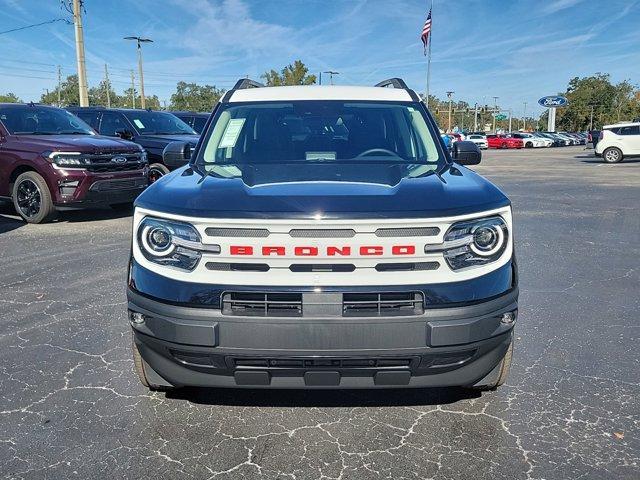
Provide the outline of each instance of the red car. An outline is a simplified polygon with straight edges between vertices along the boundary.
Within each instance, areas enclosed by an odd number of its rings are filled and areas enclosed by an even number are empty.
[[[504,149],[505,148],[517,148],[519,149],[524,147],[523,139],[509,137],[505,135],[499,135],[493,134],[491,135],[487,135],[488,148]]]

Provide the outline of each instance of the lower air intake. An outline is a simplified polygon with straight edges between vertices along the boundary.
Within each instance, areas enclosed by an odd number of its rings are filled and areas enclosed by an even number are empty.
[[[232,292],[230,293],[224,293],[222,299],[222,313],[226,315],[252,316],[271,317],[302,317],[302,293],[250,293]]]
[[[342,308],[343,316],[347,317],[392,316],[419,315],[424,313],[424,308],[423,295],[418,292],[409,292],[407,293],[347,293],[343,294],[343,301]]]

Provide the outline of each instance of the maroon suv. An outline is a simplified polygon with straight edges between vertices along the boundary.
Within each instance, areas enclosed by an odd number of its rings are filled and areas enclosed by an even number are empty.
[[[105,204],[117,207],[130,204],[148,184],[148,164],[145,152],[136,143],[100,136],[79,118],[65,110],[48,106],[29,104],[0,104],[0,197],[11,198],[18,213],[29,223],[40,223],[52,220],[57,210],[81,208]]]

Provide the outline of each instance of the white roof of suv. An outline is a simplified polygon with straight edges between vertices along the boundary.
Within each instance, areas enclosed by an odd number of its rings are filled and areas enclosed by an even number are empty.
[[[232,103],[239,102],[280,101],[311,100],[362,100],[385,101],[413,101],[407,90],[398,88],[378,87],[338,86],[289,86],[236,89],[227,101]]]
[[[617,128],[621,127],[634,126],[640,126],[640,122],[622,122],[618,123],[609,125],[605,125],[601,128],[606,129]]]

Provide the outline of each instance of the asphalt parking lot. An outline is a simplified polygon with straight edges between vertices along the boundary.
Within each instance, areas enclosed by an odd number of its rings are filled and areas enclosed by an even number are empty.
[[[517,251],[521,275],[520,312],[513,369],[506,385],[497,391],[478,394],[459,389],[368,391],[237,391],[190,389],[167,394],[146,392],[133,374],[125,300],[125,277],[130,238],[130,216],[109,210],[67,213],[52,225],[28,226],[18,221],[7,204],[0,206],[0,476],[6,478],[104,478],[427,479],[640,479],[640,238],[640,161],[605,166],[580,147],[558,149],[486,152],[478,170],[499,185],[512,199],[515,214]]]

